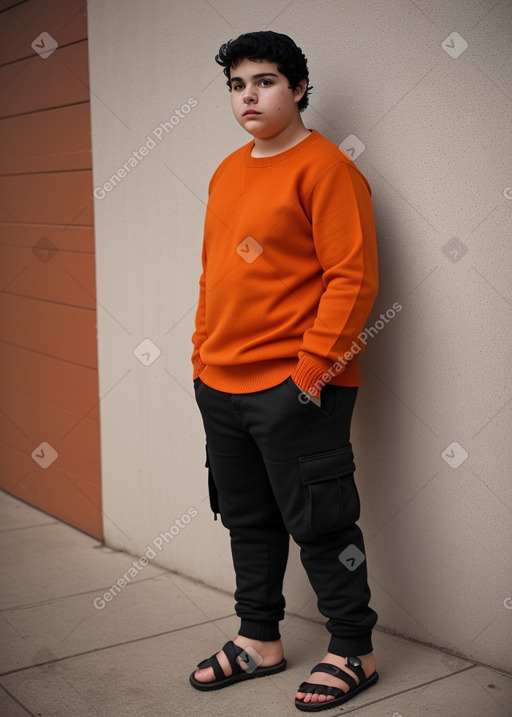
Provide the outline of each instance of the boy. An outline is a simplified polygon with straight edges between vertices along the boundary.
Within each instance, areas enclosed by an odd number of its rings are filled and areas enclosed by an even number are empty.
[[[193,341],[194,389],[206,432],[211,507],[229,530],[236,578],[236,612],[241,621],[238,635],[190,676],[191,685],[200,690],[218,689],[243,680],[278,673],[286,667],[279,631],[285,605],[282,589],[290,535],[301,547],[301,557],[331,635],[326,657],[300,686],[294,702],[302,711],[315,711],[337,706],[378,681],[370,636],[378,615],[370,608],[363,538],[357,524],[359,504],[350,439],[350,423],[360,377],[358,355],[363,347],[358,340],[377,293],[377,262],[374,221],[368,183],[350,159],[322,135],[304,126],[300,113],[308,105],[308,67],[303,53],[288,36],[269,31],[244,34],[222,46],[215,60],[224,68],[235,118],[254,139],[221,162],[210,183],[203,247],[203,268]]]

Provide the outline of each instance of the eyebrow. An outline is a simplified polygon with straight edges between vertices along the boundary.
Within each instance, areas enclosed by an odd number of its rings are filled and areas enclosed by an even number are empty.
[[[271,72],[267,72],[263,73],[259,73],[252,76],[251,79],[255,80],[271,76],[272,77],[280,77],[276,74]],[[231,83],[236,82],[244,82],[244,80],[240,77],[232,77],[230,80]]]

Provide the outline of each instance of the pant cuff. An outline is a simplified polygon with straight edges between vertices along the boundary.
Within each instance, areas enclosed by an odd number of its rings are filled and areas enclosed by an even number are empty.
[[[371,633],[366,635],[355,637],[339,637],[332,635],[329,644],[328,651],[332,653],[343,657],[364,655],[373,651],[371,636]]]
[[[266,623],[262,623],[245,619],[242,618],[240,629],[238,634],[248,638],[263,641],[275,641],[280,639],[279,624],[278,622]]]

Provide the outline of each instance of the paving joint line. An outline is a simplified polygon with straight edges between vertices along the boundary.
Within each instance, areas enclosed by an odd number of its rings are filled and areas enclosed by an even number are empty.
[[[26,714],[30,717],[39,717],[27,707],[4,685],[0,683],[0,689],[4,691],[7,696],[24,710]]]
[[[0,529],[0,536],[5,533],[21,530],[28,530],[41,527],[57,525],[60,523],[56,520],[55,521],[51,521],[38,524],[22,526],[16,526],[16,527]]]
[[[112,584],[107,587],[101,587],[96,589],[92,589],[76,593],[61,595],[34,603],[22,604],[9,607],[0,607],[0,613],[21,610],[37,608],[64,600],[83,596],[91,594],[96,594],[107,591],[112,588]],[[137,580],[134,580],[127,584],[125,589],[136,586],[138,584],[153,580],[162,576],[162,574],[151,576]]]
[[[234,616],[234,612],[220,617],[153,634],[131,639],[101,647],[91,649],[61,657],[17,668],[0,673],[0,679],[9,675],[16,674],[37,668],[97,653],[120,647],[137,643],[175,633],[216,622]]]
[[[366,703],[357,707],[337,713],[337,715],[333,715],[333,717],[337,717],[344,714],[353,713],[366,708],[370,706],[413,691],[430,685],[443,680],[448,679],[459,674],[473,670],[478,665],[472,664],[468,666],[456,671],[413,686],[390,694]]]

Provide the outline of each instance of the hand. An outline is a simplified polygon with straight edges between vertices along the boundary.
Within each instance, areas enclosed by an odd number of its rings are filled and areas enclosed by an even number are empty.
[[[321,407],[321,397],[314,396],[314,395],[306,391],[303,391],[291,378],[291,380],[297,388],[300,392],[301,390],[302,395],[306,397],[316,405],[316,406]]]
[[[313,403],[319,407],[321,407],[321,398],[319,395],[318,397],[313,395],[308,392],[303,392],[306,393],[309,398]]]

